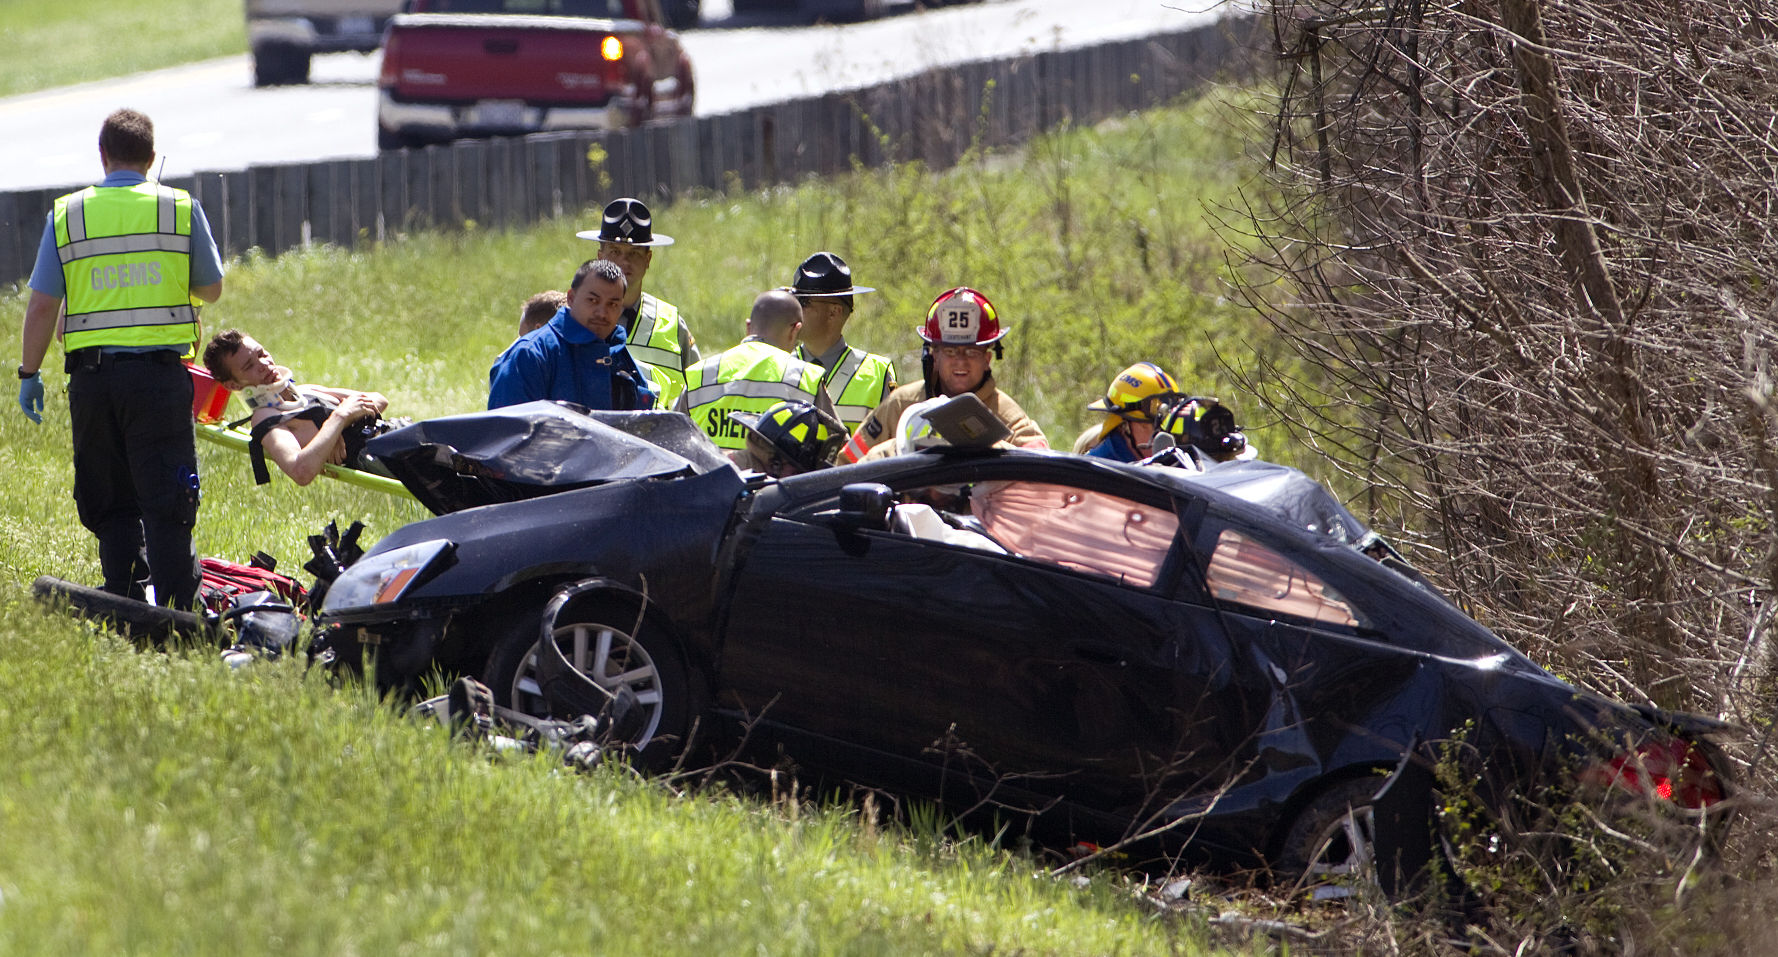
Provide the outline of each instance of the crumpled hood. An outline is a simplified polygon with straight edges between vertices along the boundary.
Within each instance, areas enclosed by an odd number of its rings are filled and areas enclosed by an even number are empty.
[[[684,413],[591,411],[567,402],[535,401],[511,407],[421,421],[370,440],[366,448],[432,512],[439,514],[617,481],[699,474],[731,466],[727,458]]]

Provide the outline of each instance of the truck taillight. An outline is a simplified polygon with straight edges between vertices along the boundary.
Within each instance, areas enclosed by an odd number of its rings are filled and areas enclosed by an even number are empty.
[[[1723,782],[1701,749],[1689,742],[1674,737],[1645,743],[1633,752],[1624,753],[1586,769],[1581,776],[1582,783],[1617,787],[1641,795],[1651,795],[1692,810],[1708,808],[1724,798]]]
[[[399,69],[398,65],[401,43],[398,33],[392,30],[385,33],[378,82],[379,88],[394,89],[398,86]]]
[[[624,55],[624,49],[622,41],[617,36],[606,36],[600,45],[600,52],[603,59],[609,62],[621,61]]]

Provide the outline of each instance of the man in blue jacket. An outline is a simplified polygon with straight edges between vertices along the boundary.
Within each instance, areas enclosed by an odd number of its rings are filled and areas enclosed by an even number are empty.
[[[545,326],[518,339],[498,358],[491,369],[488,408],[492,409],[540,399],[564,400],[597,410],[646,410],[654,407],[658,389],[638,366],[626,347],[626,332],[619,323],[627,284],[621,268],[608,261],[590,260],[582,264],[573,277],[566,303]]]

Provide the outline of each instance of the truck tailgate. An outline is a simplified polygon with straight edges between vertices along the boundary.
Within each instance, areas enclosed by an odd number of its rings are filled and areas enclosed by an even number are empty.
[[[510,99],[535,104],[601,104],[625,89],[625,64],[606,60],[600,51],[607,38],[618,37],[627,49],[639,38],[643,25],[638,21],[492,14],[411,14],[395,17],[388,35],[383,84],[396,98],[441,102]]]

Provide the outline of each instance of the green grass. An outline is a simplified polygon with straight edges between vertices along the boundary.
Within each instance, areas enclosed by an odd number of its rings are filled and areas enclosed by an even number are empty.
[[[614,772],[581,779],[540,760],[488,760],[352,690],[335,690],[291,662],[231,674],[208,652],[147,654],[29,602],[27,584],[39,574],[96,582],[96,547],[74,519],[64,377],[50,365],[47,421],[36,427],[15,411],[0,414],[0,616],[0,708],[8,733],[0,738],[0,954],[944,953],[1133,954],[1201,952],[1202,928],[1157,918],[1114,876],[1078,887],[1042,876],[1042,862],[914,831],[862,827],[851,810],[774,805],[718,794],[682,799]],[[659,254],[647,285],[684,308],[707,351],[735,343],[752,296],[784,281],[806,252],[834,248],[878,294],[862,297],[850,338],[896,357],[904,379],[918,374],[913,329],[935,293],[958,282],[980,286],[1013,326],[1000,376],[1061,446],[1092,417],[1083,409],[1117,369],[1145,357],[1249,413],[1218,360],[1245,363],[1269,344],[1259,321],[1222,298],[1224,252],[1209,211],[1250,179],[1238,132],[1221,119],[1242,96],[1229,95],[1048,138],[1023,151],[938,175],[910,167],[727,197],[694,197],[657,211],[657,225],[679,241]],[[520,302],[537,289],[561,286],[593,247],[572,237],[592,214],[520,231],[425,235],[354,254],[328,248],[233,263],[207,327],[241,326],[311,381],[370,386],[390,395],[395,413],[423,417],[481,408],[489,361],[511,339]],[[424,515],[415,503],[337,483],[253,485],[244,456],[200,443],[205,493],[196,539],[200,552],[240,560],[262,548],[294,565],[307,554],[303,538],[329,519],[367,521],[367,542]],[[16,323],[4,344],[17,355]]]
[[[0,45],[7,53],[0,61],[0,97],[65,85],[98,80],[244,52],[247,47],[242,0],[7,0],[0,4]]]
[[[842,808],[789,813],[772,805],[715,795],[687,801],[612,769],[584,778],[559,770],[549,758],[493,760],[358,694],[336,691],[292,661],[231,673],[211,656],[145,654],[21,603],[9,585],[0,685],[10,690],[0,756],[9,783],[0,790],[0,952],[11,954],[612,954],[1197,953],[1175,929],[1147,917],[1105,882],[1080,889],[1041,877],[1031,862],[974,848],[940,850],[862,827]]]

